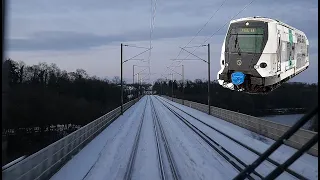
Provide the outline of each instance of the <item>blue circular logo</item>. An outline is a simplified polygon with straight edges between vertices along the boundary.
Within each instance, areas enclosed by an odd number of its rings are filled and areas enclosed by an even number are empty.
[[[239,85],[243,83],[245,78],[245,74],[244,74],[241,72],[235,72],[231,74],[231,79],[233,84],[235,85]]]

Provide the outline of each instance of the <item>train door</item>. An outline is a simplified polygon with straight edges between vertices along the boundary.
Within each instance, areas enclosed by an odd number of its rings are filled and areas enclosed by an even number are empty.
[[[289,29],[289,42],[287,42],[287,53],[288,61],[290,62],[288,62],[286,70],[288,70],[294,67],[294,55],[295,51],[294,53],[295,44],[293,42],[293,36],[292,31],[293,30]]]
[[[296,34],[297,40],[296,49],[295,47],[296,53],[296,68],[298,69],[302,67],[305,63],[305,55],[304,55],[306,47],[304,43],[303,44],[302,35],[297,33]]]
[[[283,72],[286,70],[286,65],[288,60],[287,56],[288,58],[287,53],[288,49],[287,48],[287,41],[284,40],[284,38],[279,40],[282,42],[280,42],[281,46],[280,44],[281,48],[281,56],[280,60],[281,64],[281,68]],[[286,34],[285,33],[281,34],[284,35],[283,37],[286,37]],[[280,36],[281,39],[281,35]]]
[[[282,48],[281,44],[282,46],[281,39],[281,35],[279,30],[277,31],[278,33],[278,41],[277,56],[277,72],[280,72],[281,70],[281,54],[282,50],[281,46]]]

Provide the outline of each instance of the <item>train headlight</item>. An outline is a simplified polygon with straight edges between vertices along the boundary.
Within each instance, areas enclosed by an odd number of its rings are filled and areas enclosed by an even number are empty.
[[[267,64],[263,62],[263,63],[260,64],[261,69],[262,68],[266,68],[267,66]]]
[[[226,68],[228,65],[228,63],[225,63]]]
[[[258,69],[260,67],[258,65],[254,65],[254,69]]]

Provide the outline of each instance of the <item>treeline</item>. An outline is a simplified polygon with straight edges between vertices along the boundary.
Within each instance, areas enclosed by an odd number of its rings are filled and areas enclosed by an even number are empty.
[[[270,93],[265,95],[255,94],[249,94],[230,90],[222,87],[216,81],[210,82],[210,101],[212,106],[218,107],[254,116],[262,116],[280,113],[284,111],[288,113],[305,113],[318,104],[318,84],[294,83],[285,83],[277,89]],[[160,94],[172,96],[172,82],[173,84],[173,97],[180,98],[200,103],[207,104],[208,102],[207,98],[208,98],[207,81],[203,81],[199,79],[194,81],[186,80],[184,87],[184,95],[183,92],[182,81],[166,81],[162,79],[158,79],[153,86],[153,90]]]
[[[2,129],[2,134],[7,136],[8,142],[8,161],[12,160],[23,155],[28,155],[33,153],[50,144],[76,129],[74,125],[82,126],[94,120],[121,105],[120,97],[121,93],[120,85],[120,80],[116,76],[113,80],[101,79],[94,77],[90,77],[83,69],[78,69],[74,72],[68,72],[60,69],[54,64],[49,65],[42,63],[36,65],[28,66],[22,62],[17,62],[10,59],[4,62],[3,68],[6,68],[6,76],[9,87],[6,99],[5,119]],[[139,93],[137,89],[124,92],[124,102],[137,97]],[[59,125],[65,125],[66,129],[62,133],[57,129]]]

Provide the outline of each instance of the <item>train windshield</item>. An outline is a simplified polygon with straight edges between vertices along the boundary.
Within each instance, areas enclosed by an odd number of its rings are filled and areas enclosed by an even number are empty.
[[[261,53],[262,51],[263,39],[264,33],[264,29],[262,28],[246,28],[238,27],[232,29],[230,34],[228,46],[229,52],[234,53],[240,53],[238,54],[245,53]]]

